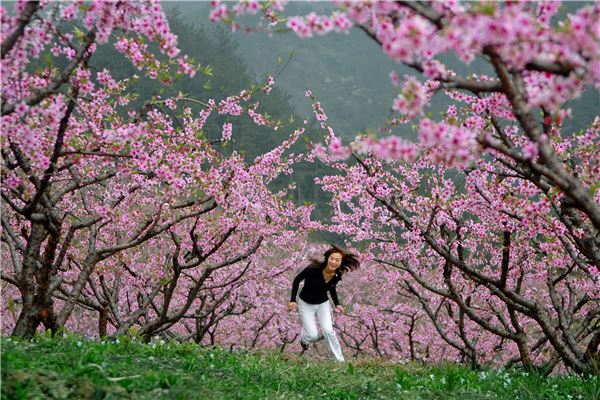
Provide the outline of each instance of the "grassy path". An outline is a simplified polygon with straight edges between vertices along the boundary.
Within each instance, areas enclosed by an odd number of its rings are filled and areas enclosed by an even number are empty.
[[[463,400],[474,399],[571,399],[600,400],[600,379],[596,377],[563,376],[548,379],[515,371],[473,371],[457,365],[447,365],[432,367],[393,364],[370,360],[353,361],[342,364],[321,361],[306,357],[287,356],[269,352],[255,354],[230,352],[218,349],[205,349],[189,344],[164,343],[144,344],[121,339],[118,343],[99,343],[75,337],[56,339],[39,337],[30,342],[1,338],[2,399],[284,399],[458,399]]]

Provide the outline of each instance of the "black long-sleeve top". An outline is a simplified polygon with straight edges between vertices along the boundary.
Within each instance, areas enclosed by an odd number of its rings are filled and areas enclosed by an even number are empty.
[[[323,267],[308,266],[303,270],[294,278],[292,288],[291,299],[292,303],[296,301],[296,297],[300,282],[304,279],[304,284],[299,296],[304,302],[311,304],[320,304],[328,301],[327,292],[329,292],[333,301],[336,306],[340,304],[337,294],[336,285],[341,279],[341,272],[337,270],[329,282],[325,282],[325,279],[323,275]]]

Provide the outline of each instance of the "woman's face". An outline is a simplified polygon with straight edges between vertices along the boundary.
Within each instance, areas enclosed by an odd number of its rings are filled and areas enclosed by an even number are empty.
[[[327,264],[327,268],[331,270],[335,270],[341,266],[342,260],[342,254],[338,253],[333,253],[329,255],[329,256]]]

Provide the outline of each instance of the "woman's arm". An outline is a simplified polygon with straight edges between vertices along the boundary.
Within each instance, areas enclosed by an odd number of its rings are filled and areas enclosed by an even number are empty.
[[[329,292],[333,301],[335,305],[335,310],[340,313],[345,313],[345,309],[344,308],[339,302],[339,300],[337,294],[336,287],[334,284],[329,290]]]
[[[336,286],[334,285],[329,288],[329,292],[333,301],[335,305],[336,306],[340,306],[340,304],[337,293]]]
[[[298,290],[300,282],[306,278],[307,270],[307,268],[306,268],[300,272],[294,279],[292,285],[292,289],[291,298],[290,302],[296,302],[296,297]]]

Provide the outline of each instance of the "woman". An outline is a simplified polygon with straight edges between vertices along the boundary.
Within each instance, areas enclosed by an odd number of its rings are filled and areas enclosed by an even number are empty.
[[[312,263],[298,274],[293,281],[291,299],[288,305],[288,310],[293,311],[297,307],[300,314],[302,324],[301,339],[301,345],[304,351],[308,349],[309,344],[318,340],[318,333],[315,319],[318,319],[325,338],[330,349],[337,361],[343,362],[344,360],[340,345],[333,328],[331,310],[327,295],[329,291],[337,312],[344,313],[344,308],[340,305],[336,290],[336,286],[345,272],[359,267],[359,262],[356,256],[337,247],[333,246],[324,253],[324,261],[312,260]],[[300,283],[304,279],[304,284],[299,296],[298,305],[296,301],[296,296]]]

